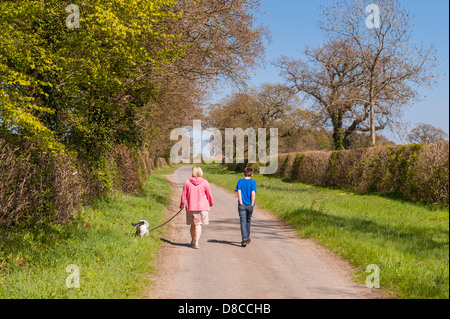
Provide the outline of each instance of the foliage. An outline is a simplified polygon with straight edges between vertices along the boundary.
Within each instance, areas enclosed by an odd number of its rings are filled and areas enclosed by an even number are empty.
[[[415,128],[411,130],[410,134],[408,134],[408,138],[411,143],[429,144],[433,144],[448,139],[448,134],[441,129],[429,124],[419,123]]]
[[[275,176],[282,177],[288,180],[323,186],[329,186],[349,189],[362,193],[376,192],[382,194],[394,194],[399,195],[405,199],[413,201],[438,204],[449,203],[449,144],[446,140],[432,145],[424,145],[420,144],[393,146],[393,145],[347,150],[327,152],[310,152],[285,154],[279,155],[279,166]],[[231,169],[239,170],[237,166],[229,165]]]
[[[73,158],[60,154],[56,156],[38,151],[38,146],[30,143],[12,148],[10,144],[0,139],[0,227],[7,227],[11,226],[28,228],[48,223],[53,224],[57,223],[65,225],[82,205],[94,201],[99,195],[107,192],[105,185],[130,194],[138,194],[142,191],[145,181],[155,167],[162,168],[169,165],[162,157],[156,160],[150,159],[148,153],[131,149],[124,145],[117,146],[113,155],[103,162],[104,169],[97,171],[85,163],[73,161]],[[104,170],[107,175],[100,175]]]
[[[131,79],[141,76],[143,65],[163,65],[179,57],[183,50],[169,44],[175,36],[155,27],[164,20],[180,18],[166,9],[175,4],[173,0],[143,1],[91,1],[81,6],[81,29],[69,29],[64,26],[67,14],[64,10],[69,1],[45,1],[2,1],[0,9],[1,57],[0,64],[1,90],[0,94],[2,134],[18,134],[26,138],[42,142],[42,148],[53,150],[62,148],[61,144],[67,144],[67,140],[78,141],[83,147],[74,148],[80,151],[102,152],[105,148],[120,106],[117,100],[125,88],[131,84]]]
[[[14,148],[0,138],[0,225],[6,226],[18,224],[29,227],[39,224],[59,222],[64,224],[80,206],[84,189],[78,167],[68,157],[61,154],[56,156],[37,151],[37,145],[29,143]]]
[[[172,128],[186,126],[190,118],[201,113],[200,102],[206,93],[205,88],[212,86],[219,77],[239,78],[256,65],[263,51],[264,28],[257,26],[253,14],[257,12],[259,1],[245,0],[218,2],[214,0],[90,0],[79,3],[80,28],[67,28],[66,20],[70,14],[64,10],[73,1],[67,0],[0,1],[0,135],[2,148],[0,158],[17,163],[11,171],[0,171],[0,180],[7,180],[0,192],[0,198],[7,203],[1,208],[3,216],[10,214],[8,223],[21,214],[34,214],[37,221],[45,215],[39,205],[47,207],[49,212],[61,210],[61,222],[72,214],[53,203],[55,190],[59,190],[57,183],[58,172],[75,167],[80,190],[75,192],[73,207],[106,194],[114,188],[133,193],[139,192],[157,157],[167,155],[170,141],[168,133]],[[33,190],[28,198],[21,192],[15,192],[23,184]],[[75,191],[69,185],[64,192]],[[70,203],[67,211],[74,211]],[[18,166],[25,168],[21,173]]]
[[[374,148],[348,150],[329,152],[304,152],[302,159],[293,161],[294,155],[290,155],[281,171],[276,174],[298,181],[317,185],[330,186],[352,189],[362,193],[371,192],[401,194],[404,198],[414,201],[434,203],[449,203],[449,166],[448,162],[449,150],[448,141],[426,146],[417,144],[398,146],[381,146]]]
[[[227,128],[241,128],[245,131],[248,127],[256,130],[259,128],[266,128],[268,133],[270,128],[278,128],[280,152],[288,152],[302,150],[327,149],[331,147],[331,142],[328,133],[323,129],[317,129],[315,119],[317,115],[313,112],[308,111],[301,108],[301,102],[295,94],[282,85],[264,84],[257,88],[248,88],[244,91],[230,95],[217,104],[210,106],[207,121],[209,126],[217,128],[223,132]]]

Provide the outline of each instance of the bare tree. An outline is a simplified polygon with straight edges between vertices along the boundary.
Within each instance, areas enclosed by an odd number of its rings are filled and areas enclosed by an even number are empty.
[[[291,121],[295,121],[295,112],[298,108],[300,104],[298,97],[284,86],[275,84],[263,84],[258,89],[248,88],[246,91],[232,94],[223,100],[221,103],[211,106],[210,111],[210,122],[209,124],[220,129],[239,127],[243,129],[250,128],[280,128],[283,124]],[[296,123],[300,121],[302,119],[297,119]]]
[[[172,67],[170,71],[175,72],[180,76],[197,81],[202,81],[204,85],[211,86],[219,78],[230,80],[236,83],[243,84],[248,78],[248,71],[258,66],[265,51],[264,40],[270,38],[270,34],[267,28],[256,24],[256,17],[259,13],[260,0],[224,0],[220,1],[214,0],[182,0],[176,7],[176,13],[182,14],[182,19],[169,26],[169,30],[176,34],[181,34],[176,43],[185,48],[185,54]]]
[[[329,39],[348,41],[357,53],[355,59],[362,68],[364,80],[362,88],[364,103],[369,109],[369,122],[365,129],[371,133],[372,146],[376,144],[376,131],[384,129],[394,123],[397,118],[401,115],[403,107],[416,101],[419,97],[416,87],[421,86],[432,87],[436,76],[434,69],[437,65],[435,54],[433,47],[417,46],[413,39],[413,18],[408,11],[401,6],[398,0],[378,0],[375,9],[371,0],[338,0],[334,5],[323,9],[322,19],[318,25]],[[379,8],[379,12],[372,11],[373,19],[377,19],[377,23],[366,24],[370,9],[374,10]]]
[[[355,57],[355,53],[346,41],[331,41],[325,45],[317,49],[305,51],[306,61],[298,60],[283,57],[274,63],[282,70],[281,74],[287,80],[287,86],[295,92],[304,94],[314,102],[313,106],[314,110],[321,114],[324,121],[330,120],[333,128],[333,137],[335,149],[343,149],[347,138],[368,118],[369,114],[368,108],[363,106],[361,93],[362,70]],[[363,108],[357,108],[362,104]]]
[[[257,89],[249,88],[244,92],[236,93],[232,94],[219,103],[210,107],[209,118],[207,125],[217,128],[222,131],[228,128],[241,128],[244,130],[251,128],[255,129],[262,128],[268,129],[266,138],[269,139],[269,128],[278,128],[279,132],[280,148],[284,150],[292,148],[294,140],[300,138],[299,134],[302,129],[308,129],[313,126],[315,117],[314,113],[300,108],[301,103],[296,94],[282,85],[274,84],[263,84]]]
[[[411,143],[430,144],[436,143],[448,139],[448,134],[441,129],[429,124],[419,123],[415,128],[410,131],[412,132],[408,135],[408,139]]]

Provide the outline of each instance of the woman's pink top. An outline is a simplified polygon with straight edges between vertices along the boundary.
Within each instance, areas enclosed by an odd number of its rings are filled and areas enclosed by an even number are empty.
[[[184,208],[186,202],[186,211],[209,211],[211,206],[213,206],[213,199],[210,188],[209,182],[205,179],[201,177],[193,177],[187,180],[183,188],[181,200],[180,208]]]

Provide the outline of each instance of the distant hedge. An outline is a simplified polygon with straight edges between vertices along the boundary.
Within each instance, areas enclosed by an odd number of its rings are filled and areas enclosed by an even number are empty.
[[[113,150],[108,159],[97,167],[84,163],[72,156],[59,154],[48,154],[39,150],[34,144],[14,145],[0,138],[0,226],[18,225],[27,227],[45,223],[57,223],[64,224],[76,211],[81,205],[108,193],[112,188],[128,193],[137,193],[141,188],[147,176],[151,173],[152,169],[170,165],[164,158],[153,159],[149,156],[148,152],[132,149],[124,145],[119,145]]]
[[[298,154],[292,154],[280,155],[278,171],[274,175],[309,184],[347,188],[362,193],[372,192],[385,193],[396,193],[411,201],[433,203],[449,203],[449,142],[444,141],[439,143],[430,145],[421,145],[383,146],[371,148],[328,152],[309,152]]]

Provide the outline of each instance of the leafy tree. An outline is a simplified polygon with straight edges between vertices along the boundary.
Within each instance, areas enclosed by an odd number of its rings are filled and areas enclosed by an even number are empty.
[[[0,3],[1,58],[0,63],[1,91],[0,95],[2,134],[16,134],[28,139],[40,140],[43,148],[56,149],[68,144],[78,151],[87,155],[102,154],[107,150],[116,125],[122,118],[122,107],[130,107],[125,92],[131,87],[136,87],[146,76],[144,67],[161,67],[179,58],[183,53],[183,49],[173,44],[176,35],[166,33],[160,25],[163,21],[180,19],[180,15],[168,10],[178,2],[171,0],[146,1],[142,0],[127,1],[119,0],[104,1],[94,0],[83,3],[80,8],[81,14],[80,29],[68,29],[65,25],[67,14],[64,9],[71,2],[50,0],[46,1],[9,1]]]

